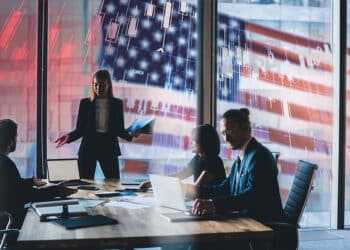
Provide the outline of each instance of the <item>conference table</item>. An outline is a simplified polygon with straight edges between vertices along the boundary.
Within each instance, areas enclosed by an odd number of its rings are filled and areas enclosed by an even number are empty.
[[[130,209],[119,207],[109,207],[103,204],[88,208],[89,214],[101,214],[118,220],[118,224],[84,228],[68,230],[61,226],[49,221],[41,222],[35,212],[29,209],[20,232],[17,243],[19,248],[36,249],[65,249],[69,248],[74,249],[123,248],[128,249],[136,247],[169,246],[169,247],[181,244],[208,244],[217,242],[224,243],[225,241],[236,242],[262,242],[267,244],[273,240],[273,233],[272,229],[251,218],[236,216],[223,220],[190,221],[182,222],[170,222],[160,215],[163,212],[169,212],[169,209],[154,206],[137,209]],[[116,180],[90,180],[95,186],[99,187],[100,191],[79,190],[72,198],[101,199],[93,194],[104,191],[113,191],[117,188],[119,189],[124,187]],[[103,198],[107,202],[117,198]],[[153,196],[151,192],[140,195]]]

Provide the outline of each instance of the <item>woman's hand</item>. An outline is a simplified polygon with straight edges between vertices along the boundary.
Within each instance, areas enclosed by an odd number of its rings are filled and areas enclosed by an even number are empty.
[[[130,131],[130,136],[137,138],[141,133],[142,129],[139,129],[135,130],[131,132]]]
[[[152,186],[150,181],[145,181],[147,182],[143,182],[139,185],[139,189],[143,192],[145,192]]]
[[[56,148],[58,148],[62,146],[67,143],[68,139],[69,139],[69,135],[67,134],[68,135],[64,135],[60,137],[55,140],[56,146]]]

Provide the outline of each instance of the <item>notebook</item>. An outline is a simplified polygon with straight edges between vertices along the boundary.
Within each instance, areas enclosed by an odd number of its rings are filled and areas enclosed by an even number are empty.
[[[89,185],[90,183],[80,180],[80,178],[77,159],[49,159],[51,160],[47,160],[48,179],[50,183],[59,183],[65,186],[70,186]]]
[[[114,219],[101,215],[87,215],[89,216],[85,216],[76,218],[60,219],[54,220],[54,222],[65,227],[67,229],[85,228],[86,227],[98,226],[107,225],[118,224],[118,221]]]
[[[226,219],[233,216],[229,215],[216,214],[202,215],[194,215],[191,213],[192,209],[192,201],[186,201],[184,192],[181,187],[181,183],[180,179],[173,177],[156,175],[150,174],[150,179],[152,184],[154,196],[157,204],[160,206],[174,209],[180,211],[172,213],[162,213],[161,215],[166,219],[171,222],[195,221],[202,220],[219,220]]]
[[[191,207],[187,202],[187,207],[185,201],[185,195],[181,187],[180,179],[173,177],[165,176],[150,174],[150,179],[152,186],[155,199],[157,204],[161,206],[178,210],[183,211],[191,211]]]

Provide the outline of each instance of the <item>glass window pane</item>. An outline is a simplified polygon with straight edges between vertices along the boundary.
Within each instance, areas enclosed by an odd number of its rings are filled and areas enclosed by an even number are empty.
[[[227,109],[245,106],[250,109],[253,126],[253,135],[273,151],[280,153],[279,162],[279,174],[280,192],[284,202],[287,198],[294,175],[298,160],[303,160],[318,164],[319,169],[315,178],[315,187],[309,199],[300,224],[305,227],[330,227],[330,220],[331,162],[333,93],[332,66],[332,14],[331,1],[236,1],[232,3],[223,0],[218,3],[217,43],[217,56],[218,66],[217,83],[218,119]],[[232,152],[224,146],[223,157],[227,159],[233,159]]]
[[[37,88],[36,89],[37,78],[37,1],[7,0],[1,2],[0,15],[0,96],[1,103],[0,108],[0,119],[8,118],[14,120],[18,125],[18,139],[16,151],[10,155],[16,164],[22,177],[31,177],[36,174],[36,148]]]
[[[350,223],[350,199],[349,178],[350,164],[349,166],[350,158],[350,135],[349,131],[350,121],[349,123],[350,110],[349,101],[350,79],[349,75],[350,71],[350,49],[349,51],[350,43],[350,21],[349,23],[350,17],[350,1],[348,0],[347,1],[347,47],[346,58],[347,62],[346,69],[347,98],[347,102],[346,113],[347,111],[346,130],[347,134],[346,135],[346,165],[345,186],[345,220],[344,224],[349,227]]]
[[[121,164],[122,174],[133,172],[141,175],[150,172],[170,173],[181,169],[191,157],[190,133],[195,124],[197,114],[195,77],[196,65],[196,39],[197,7],[194,1],[173,1],[122,1],[116,0],[94,1],[74,0],[76,1],[51,0],[49,6],[48,121],[48,158],[66,158],[77,157],[80,140],[55,149],[54,139],[72,130],[76,125],[79,102],[81,98],[88,97],[92,74],[99,69],[107,69],[112,75],[114,96],[123,100],[125,126],[128,127],[137,117],[156,116],[153,135],[142,135],[130,143],[120,139],[119,143],[122,151]],[[103,173],[97,173],[98,178]]]

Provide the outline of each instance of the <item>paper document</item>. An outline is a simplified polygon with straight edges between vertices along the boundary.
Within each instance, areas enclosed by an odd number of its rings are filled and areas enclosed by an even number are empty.
[[[105,203],[104,206],[109,207],[119,207],[129,209],[135,209],[146,208],[150,207],[150,206],[143,204],[130,201],[110,201],[112,202]]]
[[[141,132],[145,134],[151,134],[152,132],[153,125],[155,120],[155,118],[154,116],[148,117],[144,116],[146,117],[141,117],[136,119],[126,130],[129,132],[135,131],[139,129],[141,129]]]

